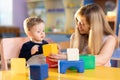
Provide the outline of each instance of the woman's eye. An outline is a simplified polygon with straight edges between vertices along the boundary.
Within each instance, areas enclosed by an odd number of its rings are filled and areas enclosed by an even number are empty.
[[[84,26],[85,26],[85,24],[81,24]]]
[[[37,31],[37,33],[40,33],[40,31]]]

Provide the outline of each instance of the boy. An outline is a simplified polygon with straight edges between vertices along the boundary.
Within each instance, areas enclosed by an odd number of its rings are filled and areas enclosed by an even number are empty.
[[[29,17],[25,19],[24,22],[24,30],[26,34],[28,37],[29,39],[30,37],[30,41],[27,42],[23,44],[22,49],[21,47],[19,58],[25,58],[28,63],[28,64],[35,63],[39,63],[37,62],[44,63],[45,63],[45,59],[43,55],[42,56],[43,51],[42,49],[42,45],[47,44],[48,44],[48,42],[44,40],[45,36],[45,31],[44,33],[45,27],[45,25],[42,19],[38,17]]]

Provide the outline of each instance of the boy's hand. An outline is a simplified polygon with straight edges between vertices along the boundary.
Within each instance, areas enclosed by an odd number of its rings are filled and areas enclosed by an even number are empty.
[[[31,55],[35,54],[37,51],[38,53],[38,49],[39,45],[36,45],[32,47],[31,51]]]

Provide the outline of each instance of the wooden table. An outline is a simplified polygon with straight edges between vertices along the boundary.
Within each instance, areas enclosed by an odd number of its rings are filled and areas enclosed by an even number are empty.
[[[66,70],[68,71],[64,74],[62,74],[58,73],[58,72],[57,68],[50,68],[49,71],[49,77],[45,80],[120,80],[120,68],[116,68],[106,67],[101,66],[99,67],[94,68],[96,69],[87,70],[86,69],[84,73],[79,73],[76,71]],[[12,76],[10,71],[0,71],[0,80],[29,80],[28,75],[28,73],[24,74],[15,74]],[[14,77],[14,79],[12,78],[10,77]]]

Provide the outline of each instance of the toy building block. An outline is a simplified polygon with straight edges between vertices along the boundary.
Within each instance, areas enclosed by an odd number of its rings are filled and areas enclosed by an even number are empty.
[[[58,63],[58,72],[63,74],[66,73],[66,70],[71,67],[72,67],[76,68],[78,72],[83,73],[84,71],[84,61],[83,60],[75,61],[70,61],[64,60],[60,60]]]
[[[68,48],[67,51],[67,60],[70,61],[76,61],[77,60],[78,62],[79,58],[79,50],[76,48]]]
[[[81,61],[82,60],[83,60],[85,64],[85,67],[84,65],[85,69],[94,69],[95,67],[95,56],[93,55],[87,54],[89,55],[85,54],[87,55],[81,55],[79,56]]]
[[[10,75],[12,77],[8,80],[29,80],[28,74],[19,74],[15,75],[17,74],[12,75],[14,74]],[[4,80],[3,78],[2,80]]]
[[[48,57],[51,53],[56,54],[58,54],[58,45],[56,43],[53,43],[49,44],[43,45],[43,55],[46,56],[46,63],[48,63],[48,65],[50,68],[57,67],[58,66],[58,62],[50,61],[49,59],[51,58]]]
[[[40,65],[30,65],[30,76],[31,80],[45,80],[43,79],[48,78],[48,64],[44,64]]]
[[[42,46],[43,48],[43,55],[45,56],[49,56],[52,52],[54,54],[58,54],[58,47],[56,43],[52,43],[50,44],[46,44]]]
[[[27,72],[26,67],[26,60],[23,58],[12,58],[11,61],[11,71],[14,73],[26,73]]]
[[[57,68],[58,66],[58,62],[56,61],[57,62],[49,60],[50,59],[47,55],[46,57],[46,63],[48,64],[49,68]]]

